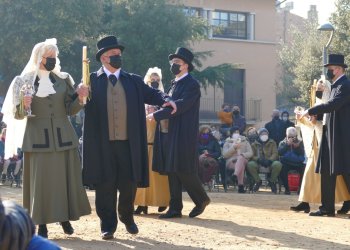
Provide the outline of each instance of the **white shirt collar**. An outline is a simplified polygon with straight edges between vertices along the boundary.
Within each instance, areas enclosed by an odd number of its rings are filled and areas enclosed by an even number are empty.
[[[335,84],[339,79],[345,75],[346,74],[343,74],[337,78],[332,84]]]
[[[182,79],[188,75],[188,72],[178,78],[175,78],[176,83],[177,82]]]
[[[113,73],[112,73],[104,66],[103,65],[103,69],[107,76],[108,77],[110,76],[108,75],[114,74],[117,78],[118,80],[119,78],[121,68],[117,69],[117,71]]]

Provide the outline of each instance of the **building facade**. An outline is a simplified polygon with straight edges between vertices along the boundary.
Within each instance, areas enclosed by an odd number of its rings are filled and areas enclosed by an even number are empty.
[[[229,63],[235,65],[235,69],[226,76],[230,83],[225,84],[224,88],[213,87],[209,86],[206,90],[202,88],[201,108],[200,119],[202,123],[215,123],[216,119],[216,112],[220,110],[223,103],[236,104],[240,106],[242,112],[246,117],[248,123],[258,126],[271,119],[271,112],[276,106],[276,98],[275,81],[277,59],[276,48],[276,15],[275,0],[182,0],[186,13],[193,15],[197,15],[207,20],[210,27],[208,31],[208,39],[202,41],[194,44],[192,48],[195,52],[206,51],[212,51],[212,56],[203,61],[203,69],[209,66],[213,66],[225,63]]]

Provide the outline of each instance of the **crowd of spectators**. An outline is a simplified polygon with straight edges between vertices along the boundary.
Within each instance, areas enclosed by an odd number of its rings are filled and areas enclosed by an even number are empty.
[[[247,128],[245,117],[240,114],[240,108],[236,105],[223,104],[222,109],[217,114],[220,123],[220,127],[206,125],[202,125],[199,130],[198,146],[199,164],[199,175],[204,185],[214,180],[222,184],[226,192],[230,185],[237,185],[239,193],[245,193],[248,189],[252,192],[257,192],[264,181],[271,188],[271,192],[278,193],[277,185],[284,186],[284,193],[289,196],[290,190],[288,179],[288,175],[290,171],[294,171],[299,174],[300,185],[304,170],[305,154],[302,140],[298,134],[293,122],[289,121],[289,114],[286,110],[281,113],[276,108],[272,113],[272,118],[270,122],[266,123],[264,127],[257,128],[252,126]]]

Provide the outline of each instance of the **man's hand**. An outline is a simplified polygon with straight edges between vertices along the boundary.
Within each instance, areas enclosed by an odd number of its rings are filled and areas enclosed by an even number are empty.
[[[172,114],[176,113],[177,109],[177,107],[174,101],[167,101],[169,102],[165,102],[162,106],[163,107],[171,106],[173,109],[171,113]]]
[[[78,95],[79,101],[82,102],[85,97],[88,97],[89,93],[89,87],[81,83],[80,83],[77,88],[76,91]]]

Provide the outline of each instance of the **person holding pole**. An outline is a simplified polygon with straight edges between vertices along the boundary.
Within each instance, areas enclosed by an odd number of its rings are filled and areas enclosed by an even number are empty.
[[[91,208],[84,188],[82,184],[81,171],[81,164],[78,152],[78,139],[72,126],[69,121],[68,116],[76,114],[83,106],[83,97],[87,95],[87,90],[81,87],[74,89],[74,82],[69,74],[60,71],[60,63],[58,57],[58,49],[55,38],[36,44],[33,49],[30,59],[20,76],[16,76],[12,82],[7,93],[2,110],[7,127],[7,138],[5,142],[5,158],[17,154],[17,148],[21,148],[24,154],[23,163],[24,167],[23,180],[23,206],[27,209],[34,222],[39,225],[38,234],[46,238],[48,237],[47,223],[60,222],[65,234],[73,234],[74,230],[69,221],[78,220],[81,216],[91,214]]]

